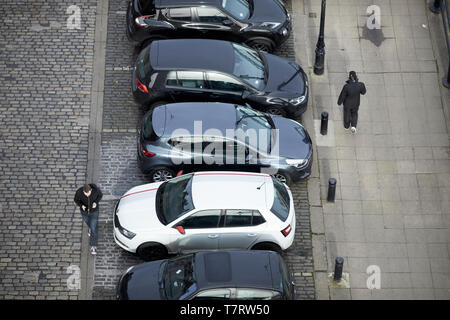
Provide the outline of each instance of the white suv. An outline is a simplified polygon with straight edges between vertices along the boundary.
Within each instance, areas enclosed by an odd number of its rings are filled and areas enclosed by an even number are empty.
[[[267,174],[238,172],[198,172],[180,176],[165,182],[152,183],[135,187],[122,196],[116,206],[114,214],[114,237],[117,244],[128,252],[136,253],[145,260],[159,259],[171,253],[213,249],[255,249],[279,251],[287,249],[293,243],[295,231],[295,213],[292,195],[288,187]]]

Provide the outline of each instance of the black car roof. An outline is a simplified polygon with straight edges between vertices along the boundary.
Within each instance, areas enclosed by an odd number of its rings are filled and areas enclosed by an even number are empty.
[[[236,115],[235,106],[232,104],[209,102],[187,102],[185,103],[174,103],[160,106],[156,108],[165,108],[165,116],[157,117],[152,120],[155,121],[165,121],[165,124],[159,123],[154,123],[154,127],[162,127],[164,131],[163,136],[169,137],[184,136],[186,130],[193,135],[193,134],[197,133],[195,129],[195,121],[201,121],[201,126],[202,132],[198,132],[198,134],[202,134],[209,129],[217,129],[221,131],[224,137],[226,134],[226,129],[234,129],[236,126]]]
[[[178,7],[187,6],[208,5],[216,6],[220,4],[222,0],[155,0],[155,7],[159,8]]]
[[[195,265],[194,269],[198,290],[219,287],[230,287],[257,288],[273,290],[280,290],[281,271],[279,265],[279,257],[275,252],[269,251],[237,251],[229,250],[231,251],[222,251],[198,252],[195,256]]]
[[[152,42],[150,49],[150,61],[153,69],[168,69],[172,70],[189,69],[196,69],[217,71],[225,73],[232,73],[234,65],[234,50],[230,42],[218,40],[194,39],[175,39],[171,40],[161,40]]]

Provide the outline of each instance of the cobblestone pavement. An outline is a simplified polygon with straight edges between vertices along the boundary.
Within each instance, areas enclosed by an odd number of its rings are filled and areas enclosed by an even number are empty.
[[[110,0],[108,23],[108,36],[106,58],[106,70],[100,172],[100,184],[105,195],[99,222],[99,229],[100,235],[98,253],[95,263],[93,299],[109,299],[114,298],[116,284],[121,273],[125,271],[128,267],[143,262],[138,258],[124,251],[114,243],[112,232],[112,212],[117,198],[133,186],[150,182],[148,178],[139,171],[136,161],[136,126],[143,113],[140,107],[133,101],[130,85],[130,71],[137,54],[133,46],[128,42],[125,32],[125,18],[128,0]],[[297,216],[297,225],[294,245],[283,254],[294,273],[297,286],[298,299],[314,299],[315,293],[313,275],[312,246],[311,239],[308,197],[306,182],[301,182],[292,188],[295,200]],[[295,61],[294,46],[292,36],[277,54]]]
[[[75,3],[71,0],[37,0],[33,1],[3,1],[0,5],[0,97],[0,292],[0,299],[77,299],[78,290],[69,290],[67,280],[80,264],[81,242],[81,218],[73,203],[73,194],[76,188],[84,183],[87,162],[89,117],[96,0],[75,1],[81,10],[81,29],[70,30],[66,28],[67,8]]]

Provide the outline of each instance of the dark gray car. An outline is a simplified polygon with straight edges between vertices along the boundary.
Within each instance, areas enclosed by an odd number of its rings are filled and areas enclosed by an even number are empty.
[[[156,182],[173,178],[181,169],[185,172],[209,170],[222,170],[260,172],[271,174],[282,182],[288,184],[308,177],[311,173],[312,157],[312,143],[309,135],[302,125],[293,120],[261,112],[247,106],[210,102],[192,102],[190,103],[177,103],[158,106],[148,112],[143,118],[138,136],[137,146],[138,162],[142,171],[150,174],[152,180]]]

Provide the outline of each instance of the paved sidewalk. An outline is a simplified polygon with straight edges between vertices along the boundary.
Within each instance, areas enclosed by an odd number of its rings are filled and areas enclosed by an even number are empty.
[[[306,0],[296,2],[295,18],[296,38],[304,35],[308,42],[304,50],[297,50],[299,61],[310,71],[312,87],[311,105],[306,116],[315,121],[306,124],[316,144],[316,165],[309,183],[316,290],[318,299],[450,299],[450,239],[449,226],[450,204],[450,182],[449,137],[445,115],[448,115],[448,90],[439,85],[444,72],[437,70],[438,49],[434,49],[430,29],[438,26],[436,18],[429,15],[426,0],[397,0],[393,1],[343,0],[327,1],[326,30],[326,73],[319,77],[311,74],[320,20],[320,0]],[[336,106],[337,98],[350,70],[355,70],[367,88],[367,94],[362,97],[359,115],[358,132],[355,136],[343,130],[342,107]],[[350,276],[350,288],[336,288],[329,286],[328,275],[334,269],[334,261],[337,256],[345,258],[344,269]],[[381,30],[368,30],[366,8],[374,3],[381,8]],[[369,276],[366,272],[369,265],[379,266],[381,273],[381,289],[368,290],[366,282]],[[337,179],[336,202],[326,202],[328,179],[332,177]],[[328,136],[319,135],[320,113],[327,110],[330,118]]]

